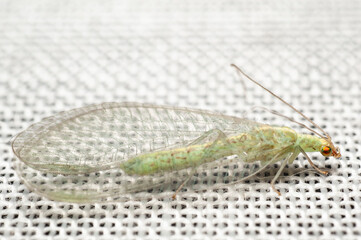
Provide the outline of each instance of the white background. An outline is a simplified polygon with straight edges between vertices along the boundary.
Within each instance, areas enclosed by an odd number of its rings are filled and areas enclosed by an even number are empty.
[[[0,238],[12,239],[114,239],[209,239],[356,239],[361,233],[360,145],[361,109],[361,4],[357,1],[124,1],[8,1],[0,1],[0,199]],[[311,171],[288,177],[294,168],[310,168],[302,157],[287,169],[276,185],[283,194],[280,198],[271,190],[268,181],[262,180],[242,184],[243,191],[227,192],[227,198],[216,192],[211,195],[199,195],[192,198],[166,202],[155,199],[149,202],[135,201],[100,204],[72,204],[50,201],[30,191],[22,184],[13,167],[13,156],[9,143],[10,138],[31,124],[60,111],[107,101],[133,101],[199,108],[240,116],[243,111],[255,105],[260,105],[280,111],[290,116],[294,115],[288,108],[258,88],[247,83],[247,98],[244,100],[244,90],[233,69],[228,66],[234,62],[255,78],[300,109],[328,131],[342,151],[342,160],[326,159],[317,153],[311,154],[314,161],[331,172],[331,176],[323,177]],[[276,117],[266,118],[260,113],[252,118],[271,124],[283,125],[288,123]]]

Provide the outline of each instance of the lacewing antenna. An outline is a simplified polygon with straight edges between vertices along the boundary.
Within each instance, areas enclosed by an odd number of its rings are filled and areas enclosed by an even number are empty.
[[[328,140],[331,140],[331,138],[328,133],[323,130],[322,128],[309,118],[305,115],[290,104],[280,97],[271,91],[255,80],[253,79],[239,68],[239,67],[234,64],[231,64],[232,68],[233,67],[244,76],[249,80],[251,81],[262,88],[263,89],[278,99],[286,105],[292,109],[312,124],[324,134]],[[315,132],[316,131],[311,131],[317,134],[319,136],[323,138],[326,138],[320,134]],[[297,121],[296,123],[298,123]],[[301,126],[303,126],[302,124]]]

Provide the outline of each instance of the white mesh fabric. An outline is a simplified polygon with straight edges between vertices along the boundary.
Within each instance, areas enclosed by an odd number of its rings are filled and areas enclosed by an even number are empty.
[[[149,2],[131,1],[120,4],[115,1],[61,1],[50,3],[35,1],[25,3],[20,1],[2,1],[0,5],[0,163],[1,170],[0,238],[9,239],[31,238],[36,239],[110,239],[114,238],[131,239],[211,239],[355,239],[361,234],[360,154],[361,74],[359,67],[361,60],[360,2],[354,1],[272,1],[157,1]],[[14,169],[14,157],[8,143],[12,136],[44,118],[58,112],[95,103],[131,101],[200,108],[240,116],[252,106],[259,105],[277,110],[288,116],[297,116],[284,105],[254,85],[247,83],[246,99],[243,87],[230,63],[235,63],[260,82],[290,102],[314,120],[330,134],[343,155],[342,160],[326,159],[317,153],[309,154],[317,165],[330,171],[332,176],[321,176],[313,171],[301,171],[312,168],[302,156],[287,167],[276,185],[283,195],[279,198],[270,188],[269,182],[277,170],[279,163],[264,174],[265,178],[255,179],[232,187],[196,194],[179,196],[174,202],[159,200],[88,204],[73,204],[50,201],[29,190],[20,180]],[[277,117],[258,111],[246,114],[249,118],[275,125],[289,125],[298,131],[305,131],[296,125]]]

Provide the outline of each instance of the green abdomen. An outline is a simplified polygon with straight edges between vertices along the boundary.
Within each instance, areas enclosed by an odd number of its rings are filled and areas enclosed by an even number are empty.
[[[198,145],[194,145],[187,147],[149,153],[137,156],[126,161],[120,166],[127,174],[134,175],[148,175],[157,173],[173,171],[192,167],[196,167],[204,163],[214,161],[221,158],[232,155],[239,155],[242,161],[249,162],[259,160],[266,161],[273,157],[274,152],[276,152],[284,146],[288,146],[297,141],[297,134],[292,130],[288,128],[278,127],[265,127],[252,130],[253,131],[235,136],[229,137],[227,139],[221,140],[215,143],[209,143]]]
[[[194,145],[187,147],[149,153],[134,157],[123,163],[121,167],[127,174],[146,175],[167,171],[173,171],[191,167],[195,167],[204,163],[213,161],[234,154],[234,149],[240,149],[238,140],[241,141],[245,141],[241,134],[240,136],[229,138],[227,143],[225,145],[224,141],[219,141],[214,144],[209,143],[200,145]]]

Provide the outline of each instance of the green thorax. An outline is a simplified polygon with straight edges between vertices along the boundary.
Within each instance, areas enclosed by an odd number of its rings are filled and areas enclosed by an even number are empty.
[[[327,141],[324,139],[313,135],[305,134],[298,134],[293,130],[287,127],[270,127],[266,126],[268,127],[263,127],[256,130],[258,132],[254,135],[258,136],[258,140],[262,139],[266,140],[273,142],[274,148],[281,147],[285,147],[288,145],[300,146],[305,152],[315,152],[319,151],[323,145],[327,145]]]
[[[315,136],[307,134],[299,134],[298,136],[297,145],[298,145],[306,152],[316,152],[320,151],[323,145],[327,145],[327,141],[325,139]]]

